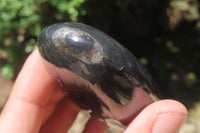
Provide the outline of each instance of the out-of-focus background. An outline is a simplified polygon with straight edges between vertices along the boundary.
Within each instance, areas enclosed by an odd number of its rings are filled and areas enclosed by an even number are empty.
[[[157,83],[163,98],[170,98],[178,100],[184,104],[189,110],[189,116],[181,130],[182,133],[196,133],[200,132],[200,46],[200,2],[197,0],[108,0],[104,1],[100,0],[0,0],[0,70],[1,74],[0,79],[0,107],[2,107],[6,100],[12,87],[14,81],[26,58],[37,45],[37,39],[39,34],[44,27],[59,22],[79,22],[91,25],[105,32],[114,38],[131,51],[151,74]]]

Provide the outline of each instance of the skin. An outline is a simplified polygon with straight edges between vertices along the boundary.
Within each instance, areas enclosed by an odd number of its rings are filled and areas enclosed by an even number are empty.
[[[53,81],[46,71],[44,67],[42,62],[42,58],[39,54],[37,48],[28,58],[23,67],[16,80],[9,98],[0,116],[0,133],[38,133],[36,132],[45,133],[65,133],[70,127],[75,119],[77,115],[80,110],[72,101],[65,96]],[[172,100],[161,100],[146,107],[127,127],[124,132],[125,133],[176,133],[186,118],[187,114],[187,110],[184,105],[176,101]],[[108,126],[104,122],[100,121],[96,117],[92,117],[87,123],[85,128],[84,133],[88,133],[92,132],[99,133],[104,133],[108,130]]]

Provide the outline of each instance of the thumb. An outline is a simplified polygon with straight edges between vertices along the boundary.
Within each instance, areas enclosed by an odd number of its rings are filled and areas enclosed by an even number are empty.
[[[152,104],[147,107],[132,121],[124,132],[125,133],[177,133],[187,116],[187,110],[183,104],[174,100],[162,100]]]

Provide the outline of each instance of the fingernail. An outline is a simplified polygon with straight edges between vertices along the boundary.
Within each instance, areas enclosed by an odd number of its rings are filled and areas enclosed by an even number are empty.
[[[153,128],[152,133],[177,133],[179,130],[181,126],[186,118],[187,115],[186,114],[178,113],[169,113],[165,114],[160,114],[157,118]]]

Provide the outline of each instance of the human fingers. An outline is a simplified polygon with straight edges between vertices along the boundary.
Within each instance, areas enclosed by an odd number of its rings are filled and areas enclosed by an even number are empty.
[[[47,116],[53,109],[57,101],[63,97],[63,95],[54,82],[45,70],[45,69],[42,63],[42,59],[39,54],[38,50],[35,50],[28,58],[18,76],[13,88],[10,96],[1,115],[0,120],[0,132],[5,132],[10,133],[8,132],[18,131],[22,133],[25,132],[35,132],[39,131],[40,127],[44,120]],[[54,95],[53,99],[49,100],[51,97],[52,99],[52,94]],[[46,105],[48,104],[50,100],[51,104]]]
[[[125,133],[177,133],[187,116],[187,110],[184,105],[176,101],[172,100],[162,100],[152,104],[147,107],[132,121],[124,132]]]
[[[68,131],[72,124],[69,120],[75,120],[80,108],[76,105],[67,97],[65,97],[58,105],[50,117],[42,127],[40,131],[40,133],[64,133],[67,131]],[[99,133],[105,133],[108,131],[109,127],[103,120],[97,117],[92,115],[85,126],[83,133],[94,133],[92,132]]]
[[[84,133],[95,133],[93,132],[98,133],[106,133],[108,131],[109,127],[104,121],[95,116],[92,116],[87,123],[83,132]]]
[[[78,113],[80,109],[80,108],[73,103],[68,97],[66,97],[62,99],[62,100],[57,106],[52,114],[42,127],[40,131],[40,133],[65,133],[71,126],[73,121],[75,120]]]

